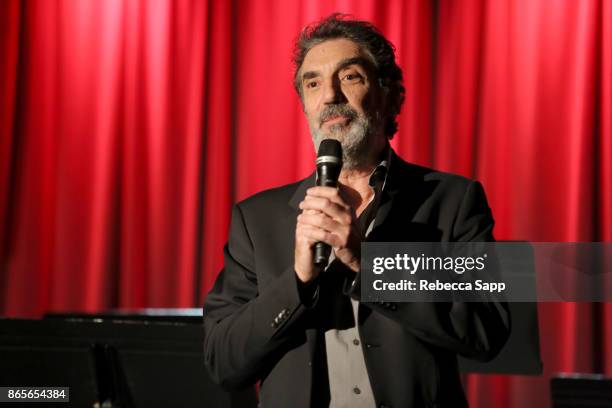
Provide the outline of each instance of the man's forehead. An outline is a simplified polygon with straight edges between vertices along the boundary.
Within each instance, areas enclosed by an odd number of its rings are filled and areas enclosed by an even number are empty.
[[[341,61],[356,58],[364,58],[366,57],[357,43],[347,39],[335,39],[327,40],[312,47],[306,55],[301,68],[302,72],[324,68],[327,66],[332,67]]]

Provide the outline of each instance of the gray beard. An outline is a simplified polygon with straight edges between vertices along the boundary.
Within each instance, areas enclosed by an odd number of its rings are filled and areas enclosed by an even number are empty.
[[[350,124],[348,129],[340,125],[334,125],[329,128],[329,133],[324,133],[318,129],[310,128],[316,152],[318,151],[321,141],[325,139],[332,139],[337,140],[341,143],[343,159],[343,168],[349,170],[353,170],[365,167],[368,163],[370,152],[370,136],[371,130],[370,120],[363,117],[356,117]]]

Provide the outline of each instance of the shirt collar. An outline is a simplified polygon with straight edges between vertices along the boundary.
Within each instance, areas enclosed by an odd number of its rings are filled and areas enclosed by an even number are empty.
[[[387,180],[387,178],[391,161],[391,154],[392,150],[388,143],[382,156],[383,158],[378,165],[372,172],[369,179],[369,185],[378,192],[383,191]]]

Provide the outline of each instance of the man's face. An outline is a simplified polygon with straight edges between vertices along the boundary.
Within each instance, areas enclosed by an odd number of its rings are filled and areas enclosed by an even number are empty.
[[[383,131],[385,102],[383,90],[378,84],[375,78],[372,61],[361,50],[357,44],[347,39],[335,39],[326,41],[315,46],[307,53],[299,73],[304,108],[309,124],[316,150],[323,139],[331,138],[340,141],[343,148],[344,167],[351,169],[375,163],[386,143],[386,138]]]

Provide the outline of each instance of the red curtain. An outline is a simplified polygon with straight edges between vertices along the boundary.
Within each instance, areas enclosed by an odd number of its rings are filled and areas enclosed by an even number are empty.
[[[36,317],[47,311],[96,311],[118,307],[186,307],[198,305],[221,267],[231,204],[257,191],[298,179],[312,171],[314,154],[301,108],[291,85],[291,45],[302,25],[339,10],[374,22],[397,46],[399,61],[404,70],[407,95],[393,147],[409,161],[480,179],[484,184],[497,221],[496,238],[538,241],[612,241],[612,3],[605,0],[568,1],[522,0],[504,2],[470,1],[321,1],[246,0],[224,1],[106,0],[102,2],[75,0],[0,1],[0,315]],[[612,374],[612,305],[597,303],[539,304],[541,338],[545,373],[542,377],[468,376],[466,384],[472,407],[534,407],[548,404],[548,377],[556,371],[598,371]]]

